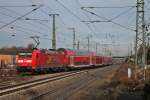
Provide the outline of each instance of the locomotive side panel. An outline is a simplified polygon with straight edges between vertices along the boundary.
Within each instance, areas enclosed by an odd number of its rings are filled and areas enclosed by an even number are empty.
[[[103,61],[103,57],[100,56],[96,56],[96,65],[102,65]]]
[[[73,61],[75,66],[84,65],[89,65],[90,61],[90,58],[87,56],[74,56],[74,60]]]
[[[41,53],[40,55],[39,53],[39,59],[37,61],[38,64],[37,67],[44,68],[53,68],[64,67],[66,65],[65,62],[65,56],[62,54],[45,54]]]

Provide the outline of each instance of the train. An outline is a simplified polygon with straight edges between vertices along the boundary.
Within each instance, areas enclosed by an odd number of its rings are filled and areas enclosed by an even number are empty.
[[[99,66],[110,65],[114,62],[112,62],[112,57],[106,56],[97,55],[96,53],[92,52],[85,51],[79,50],[74,50],[62,48],[60,48],[56,50],[49,49],[51,50],[43,49],[25,50],[20,50],[18,53],[17,60],[16,58],[17,71],[20,72],[39,72],[37,73],[46,72],[62,70],[66,70],[82,68],[93,67]]]

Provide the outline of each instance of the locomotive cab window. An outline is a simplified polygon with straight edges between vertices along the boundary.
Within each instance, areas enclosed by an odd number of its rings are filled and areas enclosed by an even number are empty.
[[[19,57],[22,58],[31,58],[32,57],[32,53],[19,53]]]

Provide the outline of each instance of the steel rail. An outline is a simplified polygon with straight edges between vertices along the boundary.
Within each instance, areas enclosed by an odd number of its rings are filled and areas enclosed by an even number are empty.
[[[68,73],[64,73],[62,74],[61,74],[54,76],[47,77],[38,79],[36,79],[29,81],[24,82],[12,85],[7,86],[9,85],[1,87],[0,86],[0,90],[8,89],[14,87],[21,85],[32,83],[37,81],[41,81],[46,79],[51,78],[57,77],[61,75],[66,75]]]
[[[94,80],[90,79],[92,78],[81,80],[83,81],[79,81],[79,83],[69,85],[68,87],[64,88],[65,87],[54,89],[55,90],[50,90],[40,94],[29,99],[30,100],[37,100],[43,97],[44,96],[53,94],[58,91],[62,90],[66,90],[67,91],[68,90],[73,90],[73,94],[74,92],[78,90],[86,87],[86,85],[82,83],[84,82],[84,83],[88,84],[94,82],[92,81],[97,80],[97,78],[95,79],[94,75],[93,78],[94,76]],[[111,70],[112,70],[112,66],[107,69],[101,69],[103,70],[102,75],[107,72]],[[70,96],[70,95],[66,97],[65,98],[71,97]],[[77,89],[75,88],[80,88],[78,89],[76,90]],[[100,77],[102,77],[101,75]],[[74,90],[72,89],[75,89],[75,90]],[[71,94],[72,96],[72,93]]]
[[[12,85],[5,87],[1,87],[0,90],[0,96],[1,96],[12,93],[22,90],[27,89],[31,87],[33,87],[44,84],[48,82],[52,82],[55,81],[69,77],[71,77],[71,76],[87,72],[86,70],[80,71],[82,70],[78,71],[75,71],[63,74],[50,77],[40,79],[31,81],[18,84]]]

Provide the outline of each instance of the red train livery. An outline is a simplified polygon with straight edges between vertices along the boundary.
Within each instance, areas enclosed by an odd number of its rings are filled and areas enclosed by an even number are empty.
[[[31,50],[25,50],[18,53],[17,64],[17,70],[20,72],[32,72],[30,71],[41,72],[45,71],[48,72],[54,70],[62,70],[74,68],[80,68],[92,66],[92,67],[102,65],[108,65],[112,64],[112,58],[110,57],[100,56],[95,54],[95,53],[83,51],[78,51],[66,49],[60,48],[62,49],[54,50],[41,50],[37,49]]]

